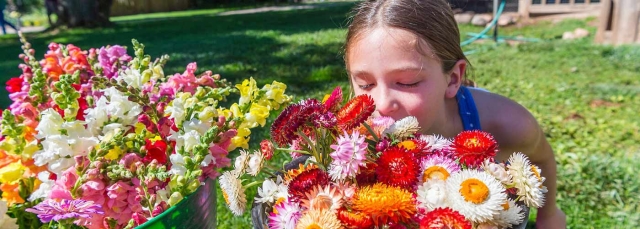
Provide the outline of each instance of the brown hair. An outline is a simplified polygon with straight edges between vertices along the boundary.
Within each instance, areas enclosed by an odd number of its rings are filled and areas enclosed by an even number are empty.
[[[420,47],[420,44],[426,42],[441,63],[443,72],[448,72],[452,70],[458,60],[465,60],[470,68],[471,67],[469,62],[462,50],[460,44],[460,33],[451,8],[445,0],[366,0],[353,9],[353,17],[348,29],[345,46],[345,61],[347,61],[348,52],[350,47],[360,35],[371,29],[381,26],[386,26],[403,29],[413,33],[420,38],[424,42],[416,42],[417,50],[425,56],[424,49]],[[463,76],[463,84],[470,84],[469,80]]]

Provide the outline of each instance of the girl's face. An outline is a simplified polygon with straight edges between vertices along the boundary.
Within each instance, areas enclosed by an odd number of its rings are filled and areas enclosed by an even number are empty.
[[[415,116],[418,120],[423,131],[428,132],[439,132],[437,127],[433,128],[436,123],[441,124],[447,122],[446,115],[446,100],[454,98],[459,86],[460,77],[455,77],[459,69],[458,63],[451,73],[443,73],[441,64],[437,57],[427,45],[421,45],[424,55],[418,52],[415,44],[421,40],[412,33],[398,28],[382,27],[366,32],[350,46],[347,55],[347,69],[356,95],[367,94],[373,97],[378,115],[391,117],[397,120],[407,116]]]

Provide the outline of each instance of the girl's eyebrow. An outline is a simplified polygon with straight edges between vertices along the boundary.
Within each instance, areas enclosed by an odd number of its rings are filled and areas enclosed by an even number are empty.
[[[411,65],[407,65],[409,66],[404,66],[396,68],[387,72],[387,74],[401,73],[408,72],[419,72],[423,70],[422,66],[418,67]],[[369,72],[362,70],[357,70],[355,71],[350,71],[348,72],[350,76],[355,77],[367,77],[371,75]]]
[[[423,70],[422,66],[418,67],[411,65],[407,66],[403,66],[398,68],[396,68],[388,72],[387,74],[401,73],[408,72],[419,72]]]

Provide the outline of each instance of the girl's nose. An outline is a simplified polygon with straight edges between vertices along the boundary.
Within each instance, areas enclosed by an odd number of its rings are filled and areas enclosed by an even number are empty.
[[[380,89],[381,90],[376,90],[372,96],[374,100],[376,107],[376,111],[382,116],[393,116],[394,112],[398,110],[399,106],[396,96],[388,90]]]

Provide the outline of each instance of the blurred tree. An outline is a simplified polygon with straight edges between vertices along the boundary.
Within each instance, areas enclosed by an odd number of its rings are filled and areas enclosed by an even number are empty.
[[[57,0],[56,9],[55,13],[59,17],[55,25],[63,25],[69,27],[88,27],[107,26],[111,24],[109,19],[110,15],[110,10],[113,0]]]

